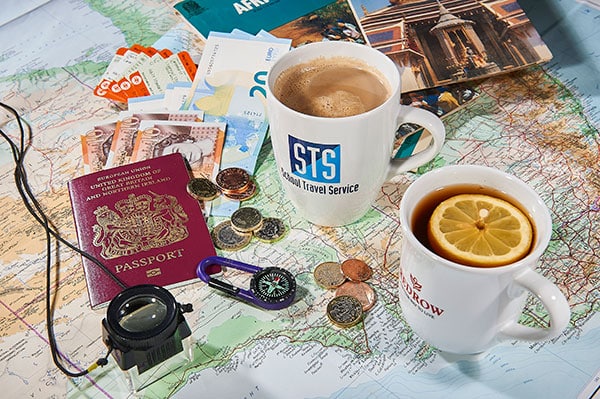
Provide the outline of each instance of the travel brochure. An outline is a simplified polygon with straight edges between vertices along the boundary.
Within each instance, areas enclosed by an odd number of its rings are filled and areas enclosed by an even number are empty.
[[[173,5],[184,20],[205,37],[212,31],[229,32],[238,27],[254,35],[262,29],[277,37],[291,39],[293,47],[324,40],[345,40],[372,46],[387,54],[399,67],[402,77],[402,92],[411,92],[473,80],[511,71],[550,60],[552,54],[516,0],[494,1],[419,0],[415,1],[381,0],[325,0],[299,1],[295,0],[222,2],[218,0],[184,0]]]
[[[357,29],[358,23],[349,1],[313,0],[292,1],[288,0],[271,1],[265,0],[226,2],[220,0],[185,0],[174,5],[175,10],[202,36],[207,37],[211,31],[222,32],[229,32],[237,28],[255,35],[261,30],[267,31],[277,37],[291,39],[293,47],[306,43],[327,39],[332,40],[347,39],[364,43],[363,34]]]

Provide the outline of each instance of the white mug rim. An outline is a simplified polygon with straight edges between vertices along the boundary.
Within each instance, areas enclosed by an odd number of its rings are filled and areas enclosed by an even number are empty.
[[[381,108],[388,107],[390,103],[401,89],[400,74],[395,64],[390,58],[380,51],[364,45],[356,43],[339,41],[326,41],[322,42],[316,42],[297,47],[284,54],[276,60],[267,73],[266,83],[267,98],[269,98],[287,111],[295,115],[322,123],[338,123],[335,121],[347,121],[347,120],[367,118],[373,113],[378,112]],[[390,91],[388,98],[382,103],[371,110],[354,115],[341,117],[329,117],[317,116],[303,113],[290,108],[281,102],[272,92],[271,87],[275,82],[276,78],[285,70],[300,63],[307,62],[320,57],[329,57],[325,54],[318,54],[313,57],[305,59],[300,58],[297,62],[291,64],[274,75],[274,72],[289,58],[303,52],[312,51],[315,46],[322,47],[332,47],[345,46],[359,48],[363,51],[370,51],[395,71],[393,79],[397,81],[397,85],[390,81],[390,77],[381,70],[381,68],[376,68],[379,74],[381,74],[387,81]],[[341,55],[335,54],[330,57],[338,56],[342,56],[350,58],[355,58],[367,63],[368,61],[354,56],[350,54],[346,55]],[[369,64],[374,68],[376,66]]]
[[[534,264],[545,251],[549,243],[552,232],[551,216],[547,207],[537,192],[526,183],[513,175],[491,167],[479,165],[465,165],[458,165],[444,166],[425,173],[414,181],[407,189],[403,195],[400,206],[400,222],[403,233],[403,239],[409,241],[414,248],[430,257],[437,263],[453,269],[470,273],[495,275],[509,273]],[[412,216],[413,210],[406,209],[406,196],[412,196],[418,185],[440,174],[445,174],[457,170],[477,170],[509,180],[527,190],[538,206],[542,214],[535,217],[534,223],[538,220],[545,219],[550,228],[541,234],[537,228],[537,236],[534,248],[526,256],[515,262],[506,265],[491,267],[478,267],[465,265],[451,261],[436,254],[420,242],[413,233],[409,216]],[[526,204],[521,205],[529,210]],[[534,214],[529,216],[534,220]],[[426,194],[430,193],[431,189]]]

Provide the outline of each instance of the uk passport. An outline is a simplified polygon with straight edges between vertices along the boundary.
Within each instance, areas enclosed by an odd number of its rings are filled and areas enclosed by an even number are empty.
[[[98,261],[98,263],[82,255],[82,261],[91,307],[95,309],[104,305],[126,287],[142,284],[152,284],[164,287],[170,287],[190,282],[196,279],[196,266],[202,259],[216,254],[199,202],[188,194],[186,187],[191,175],[182,154],[174,153],[78,177],[68,183],[69,191],[79,247]]]

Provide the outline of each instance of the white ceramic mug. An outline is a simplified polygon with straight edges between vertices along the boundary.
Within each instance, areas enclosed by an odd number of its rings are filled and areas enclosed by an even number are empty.
[[[440,151],[445,139],[445,129],[439,118],[425,110],[400,105],[401,83],[399,71],[393,62],[381,52],[367,46],[345,42],[320,42],[301,46],[285,54],[272,66],[267,79],[267,103],[271,139],[279,175],[288,198],[304,218],[315,224],[325,226],[340,226],[354,222],[366,213],[375,199],[383,183],[394,175],[417,167],[429,161]],[[391,93],[383,104],[367,112],[347,117],[318,117],[297,112],[285,106],[273,95],[273,87],[278,76],[288,68],[321,57],[332,57],[339,56],[357,59],[369,65],[387,80]],[[391,161],[396,129],[403,123],[412,123],[422,126],[430,132],[433,138],[432,146],[399,162]]]
[[[413,330],[427,342],[441,350],[454,353],[467,354],[482,352],[501,340],[510,339],[537,341],[552,339],[559,335],[567,325],[570,318],[570,310],[566,299],[557,286],[533,270],[549,242],[552,232],[552,222],[548,209],[542,200],[531,187],[516,177],[493,168],[471,165],[441,167],[421,176],[408,187],[401,201],[400,216],[404,236],[401,256],[399,298],[404,317]],[[432,252],[418,240],[413,231],[413,223],[428,223],[424,221],[412,221],[418,203],[429,194],[448,185],[475,184],[496,189],[520,204],[535,226],[536,235],[530,253],[520,260],[508,265],[488,268],[465,266],[445,259]],[[546,328],[527,327],[518,323],[527,295],[530,291],[545,307],[550,317],[550,326]]]

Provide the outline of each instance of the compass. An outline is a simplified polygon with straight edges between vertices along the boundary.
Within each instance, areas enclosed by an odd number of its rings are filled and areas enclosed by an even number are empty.
[[[284,269],[276,267],[269,267],[256,272],[253,276],[250,282],[250,289],[257,299],[269,305],[283,305],[282,307],[289,305],[295,296],[296,284],[294,277],[291,273]]]
[[[242,300],[265,309],[272,310],[282,309],[289,306],[295,298],[296,288],[296,283],[295,278],[292,273],[282,268],[276,267],[271,267],[263,268],[238,261],[218,256],[212,256],[203,260],[199,263],[196,271],[199,278],[213,288],[217,289]],[[252,273],[249,289],[243,289],[218,279],[207,271],[213,265],[240,270],[245,272]]]

